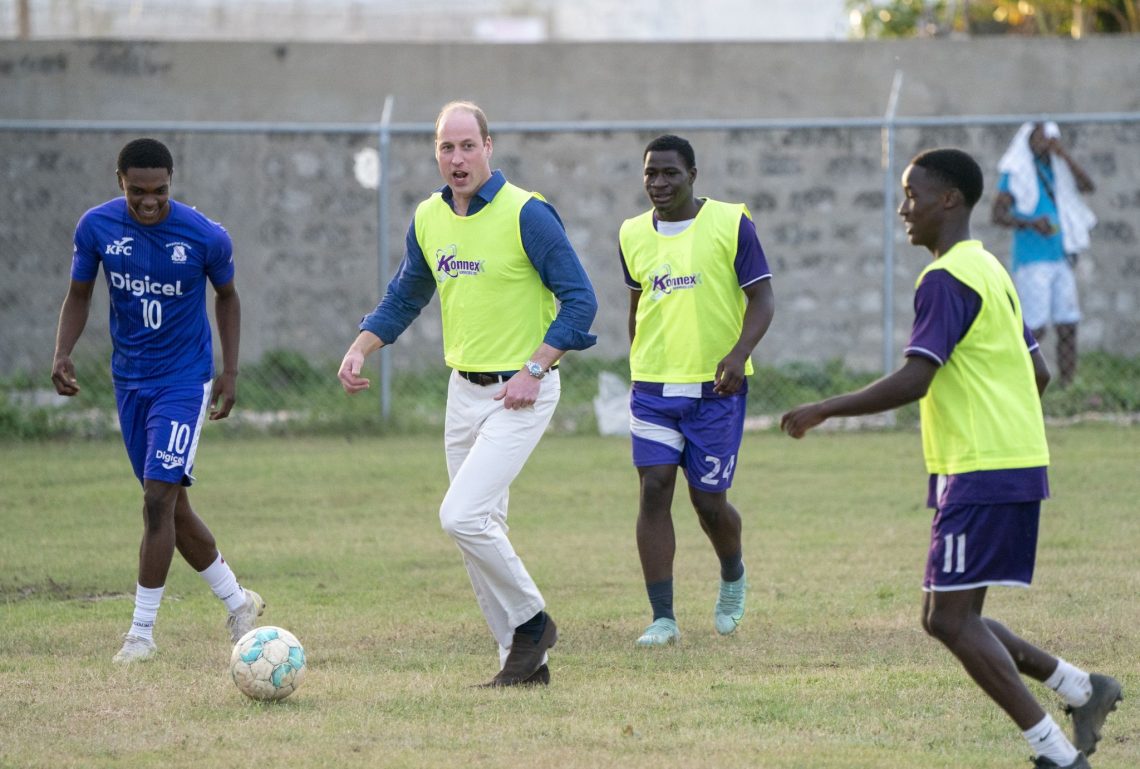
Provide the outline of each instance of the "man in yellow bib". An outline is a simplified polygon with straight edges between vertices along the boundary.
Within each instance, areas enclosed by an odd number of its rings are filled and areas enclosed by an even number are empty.
[[[365,356],[396,340],[438,290],[443,322],[444,358],[451,368],[445,422],[445,447],[450,484],[440,509],[441,524],[460,549],[480,607],[499,646],[500,671],[487,686],[547,685],[550,677],[546,654],[558,638],[555,623],[546,613],[544,599],[506,536],[508,489],[543,434],[560,397],[557,363],[566,350],[587,348],[597,341],[588,331],[598,308],[593,289],[554,209],[539,196],[510,184],[500,171],[491,171],[492,143],[485,114],[476,104],[461,101],[446,104],[436,120],[435,154],[444,185],[418,206],[407,234],[405,256],[381,303],[360,323],[360,332],[344,357],[337,377],[350,395],[367,388],[370,381],[360,375]]]
[[[681,638],[673,608],[673,567],[675,539],[671,510],[678,465],[684,469],[690,500],[720,562],[720,589],[714,609],[714,627],[723,636],[734,632],[744,616],[747,583],[742,555],[740,514],[727,500],[742,439],[748,376],[754,372],[749,355],[767,331],[774,313],[771,273],[746,206],[693,196],[697,171],[693,147],[682,137],[663,135],[649,143],[643,154],[643,182],[653,209],[622,224],[619,235],[621,261],[630,297],[631,432],[633,461],[641,478],[636,537],[653,620],[636,642],[645,648],[675,644]]]
[[[935,509],[924,585],[923,628],[947,647],[986,694],[1012,718],[1036,754],[1037,769],[1087,769],[1107,716],[1121,698],[1121,685],[1110,676],[1090,674],[1028,643],[981,612],[989,585],[1029,586],[1033,575],[1041,500],[1048,497],[1047,468],[1049,457],[1039,396],[1051,378],[1035,339],[1025,325],[1014,283],[996,258],[970,237],[969,217],[983,190],[982,172],[971,156],[954,148],[923,152],[913,159],[901,177],[906,198],[899,209],[912,244],[927,248],[935,257],[918,278],[914,303],[916,315],[902,368],[858,391],[797,407],[782,416],[782,428],[797,439],[830,417],[877,413],[919,400],[923,447],[928,473],[928,506]],[[1044,683],[1064,698],[1073,722],[1074,738],[1071,743],[1026,687],[1019,672]]]

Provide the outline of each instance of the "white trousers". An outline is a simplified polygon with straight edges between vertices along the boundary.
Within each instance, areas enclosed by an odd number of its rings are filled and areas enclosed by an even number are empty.
[[[533,407],[510,411],[492,397],[502,389],[501,383],[479,387],[453,372],[449,382],[444,437],[450,485],[439,510],[441,525],[461,551],[478,604],[500,648],[500,666],[509,652],[515,628],[545,608],[545,601],[507,537],[507,510],[510,484],[520,472],[550,422],[560,397],[559,371],[550,371],[541,383],[539,397]]]

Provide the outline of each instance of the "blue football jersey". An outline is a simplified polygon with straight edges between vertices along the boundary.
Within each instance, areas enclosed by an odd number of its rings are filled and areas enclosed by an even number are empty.
[[[130,216],[123,196],[86,211],[76,227],[71,275],[73,280],[94,281],[101,262],[110,295],[110,332],[113,344],[112,373],[116,386],[129,388],[204,382],[214,377],[212,334],[206,308],[206,279],[215,287],[227,285],[234,277],[231,239],[223,227],[190,207],[170,199],[170,214],[159,224],[142,225]]]

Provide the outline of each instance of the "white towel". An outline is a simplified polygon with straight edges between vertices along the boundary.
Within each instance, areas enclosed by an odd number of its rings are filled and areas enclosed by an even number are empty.
[[[1089,232],[1097,222],[1095,215],[1083,201],[1068,163],[1055,154],[1051,154],[1050,160],[1054,178],[1054,193],[1064,249],[1067,254],[1075,254],[1086,250],[1090,243]],[[1000,173],[1009,173],[1009,187],[1017,212],[1030,217],[1038,206],[1039,187],[1033,154],[1029,144],[1029,138],[1034,128],[1035,123],[1023,123],[997,165]],[[1056,122],[1046,122],[1043,127],[1046,138],[1060,138],[1060,131]]]

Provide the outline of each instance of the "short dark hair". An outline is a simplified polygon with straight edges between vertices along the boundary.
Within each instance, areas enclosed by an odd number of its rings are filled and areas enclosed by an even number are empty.
[[[925,169],[945,183],[959,190],[969,208],[973,207],[981,197],[984,185],[982,170],[976,161],[967,153],[959,149],[947,148],[938,148],[924,151],[915,156],[910,164]]]
[[[695,168],[695,153],[690,142],[683,138],[672,134],[665,134],[653,139],[646,147],[643,154],[643,161],[651,151],[676,151],[686,163],[688,169]]]
[[[126,174],[130,168],[165,168],[169,173],[173,173],[173,158],[168,148],[159,141],[149,138],[139,138],[130,142],[123,147],[118,156],[117,169],[122,174]]]

